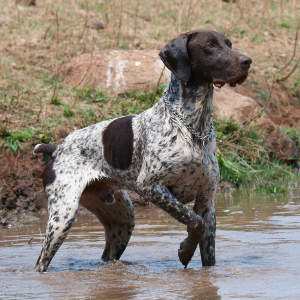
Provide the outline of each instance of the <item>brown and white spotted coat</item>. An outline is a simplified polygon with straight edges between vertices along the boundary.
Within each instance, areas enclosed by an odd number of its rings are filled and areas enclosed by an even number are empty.
[[[197,139],[169,109],[162,97],[157,104],[139,115],[128,116],[106,121],[72,132],[57,148],[47,145],[37,145],[34,150],[34,154],[44,153],[53,154],[43,174],[45,192],[48,199],[49,217],[45,241],[36,265],[37,271],[46,271],[48,265],[68,233],[75,219],[79,203],[95,214],[105,228],[106,245],[102,257],[106,260],[119,259],[127,246],[134,227],[134,209],[126,190],[133,190],[157,206],[188,227],[188,238],[182,242],[178,253],[180,261],[187,267],[199,243],[203,267],[215,265],[215,241],[216,221],[214,205],[219,178],[219,171],[216,153],[216,143],[214,131],[204,143]],[[179,113],[190,126],[203,137],[210,131],[210,119],[213,113],[213,84],[221,88],[226,82],[233,86],[246,80],[251,59],[231,49],[230,41],[220,33],[209,31],[194,31],[182,35],[168,43],[160,53],[161,58],[172,74],[165,91],[165,96],[172,109]],[[195,200],[193,212],[184,204]]]

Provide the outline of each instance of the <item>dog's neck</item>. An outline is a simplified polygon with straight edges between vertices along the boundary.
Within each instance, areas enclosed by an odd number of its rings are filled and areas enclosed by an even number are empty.
[[[210,127],[210,120],[212,116],[214,111],[213,100],[213,83],[206,83],[202,85],[190,86],[189,84],[185,85],[179,80],[178,80],[172,72],[169,84],[169,90],[167,96],[167,100],[171,106],[185,121],[189,125],[193,128],[195,132],[199,133],[201,136],[205,136],[208,132]]]

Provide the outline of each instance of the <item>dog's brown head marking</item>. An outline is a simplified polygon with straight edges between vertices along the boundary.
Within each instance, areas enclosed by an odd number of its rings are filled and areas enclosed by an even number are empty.
[[[179,80],[186,84],[195,85],[202,83],[209,82],[220,88],[227,82],[232,86],[236,86],[236,84],[242,84],[246,79],[248,75],[248,71],[252,62],[250,58],[237,51],[233,50],[231,41],[225,36],[219,32],[206,30],[195,30],[180,35],[175,39],[171,40],[158,54],[168,69],[170,69]]]

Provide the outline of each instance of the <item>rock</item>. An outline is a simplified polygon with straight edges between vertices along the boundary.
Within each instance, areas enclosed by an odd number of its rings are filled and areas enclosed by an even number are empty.
[[[133,91],[142,91],[155,88],[164,66],[158,55],[158,50],[152,50],[145,51],[137,50],[131,51],[110,49],[90,54],[85,54],[72,58],[68,61],[62,64],[55,76],[59,76],[67,84],[76,87],[92,86],[110,92],[118,94],[129,93]],[[166,68],[162,78],[162,82],[166,82],[168,78],[169,72]]]
[[[289,136],[281,130],[276,126],[270,132],[266,131],[266,135],[264,139],[264,146],[268,149],[272,151],[271,153],[278,159],[286,161],[288,160],[294,165],[298,161],[300,156],[299,154],[299,150]]]

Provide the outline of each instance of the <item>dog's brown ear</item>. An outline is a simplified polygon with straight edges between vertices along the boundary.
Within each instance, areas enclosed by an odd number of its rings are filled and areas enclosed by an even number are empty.
[[[174,75],[181,81],[186,84],[189,80],[191,75],[191,63],[188,55],[187,48],[188,41],[189,39],[187,34],[182,34],[177,37],[169,42],[159,53],[160,58],[168,69],[173,72]]]

